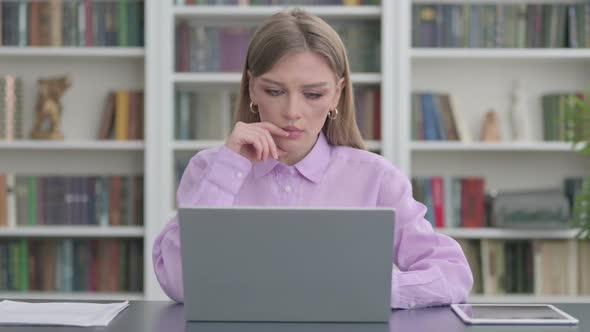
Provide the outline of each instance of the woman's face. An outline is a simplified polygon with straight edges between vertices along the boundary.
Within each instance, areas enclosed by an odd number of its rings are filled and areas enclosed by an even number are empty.
[[[270,122],[290,132],[290,137],[273,137],[279,148],[287,152],[286,156],[280,159],[288,164],[293,164],[302,159],[313,147],[320,131],[327,120],[328,112],[337,107],[343,84],[343,79],[338,80],[327,62],[321,55],[308,51],[284,56],[267,72],[255,78],[251,77],[249,88],[250,96],[255,105],[254,110],[259,112],[261,121]]]

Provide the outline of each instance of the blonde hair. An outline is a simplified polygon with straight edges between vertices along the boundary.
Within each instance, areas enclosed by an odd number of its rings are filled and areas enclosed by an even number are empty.
[[[248,70],[255,78],[270,70],[279,59],[288,54],[293,54],[305,51],[311,51],[324,57],[328,62],[338,79],[344,78],[340,99],[337,106],[338,115],[335,120],[327,119],[322,129],[329,143],[333,145],[342,145],[362,149],[366,148],[355,119],[354,99],[349,66],[345,48],[339,36],[334,29],[319,17],[299,9],[280,11],[273,15],[260,26],[254,34],[248,48],[240,86],[240,90],[235,117],[236,122],[241,121],[247,123],[261,122],[259,115],[251,112],[249,107],[250,103]]]

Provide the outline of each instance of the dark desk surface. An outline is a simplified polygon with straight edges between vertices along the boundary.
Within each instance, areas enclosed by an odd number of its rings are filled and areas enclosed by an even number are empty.
[[[64,327],[0,326],[0,332],[9,331],[63,332],[102,331],[147,332],[181,332],[233,332],[237,331],[256,332],[390,332],[412,332],[416,331],[435,332],[444,332],[477,331],[486,332],[495,331],[526,332],[571,331],[590,332],[590,304],[557,304],[555,305],[580,320],[580,325],[574,326],[465,326],[449,307],[442,307],[406,310],[393,310],[388,324],[346,323],[213,323],[184,322],[184,306],[162,301],[135,301],[115,318],[107,328],[86,328]]]

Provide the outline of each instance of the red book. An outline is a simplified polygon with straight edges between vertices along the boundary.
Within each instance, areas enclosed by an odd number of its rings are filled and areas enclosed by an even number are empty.
[[[435,220],[435,226],[438,228],[444,228],[446,224],[445,217],[445,207],[444,186],[444,182],[443,177],[437,176],[431,178],[431,188],[433,204]]]
[[[471,228],[484,227],[484,221],[485,217],[484,215],[485,203],[484,182],[484,178],[465,178],[462,182],[462,213],[463,227]]]

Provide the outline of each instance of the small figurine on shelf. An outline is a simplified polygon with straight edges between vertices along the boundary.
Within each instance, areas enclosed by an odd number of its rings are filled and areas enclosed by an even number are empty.
[[[510,117],[510,121],[512,136],[513,141],[531,141],[530,122],[528,117],[526,116],[525,93],[521,80],[514,80],[512,85],[513,87],[511,94]]]
[[[66,90],[72,85],[71,77],[67,76],[39,79],[38,82],[38,95],[35,113],[35,122],[30,136],[34,139],[63,140],[64,136],[61,127],[62,106],[60,100]]]
[[[500,142],[501,140],[500,127],[498,115],[496,111],[492,110],[486,112],[483,124],[482,125],[482,129],[481,140],[484,142]]]

